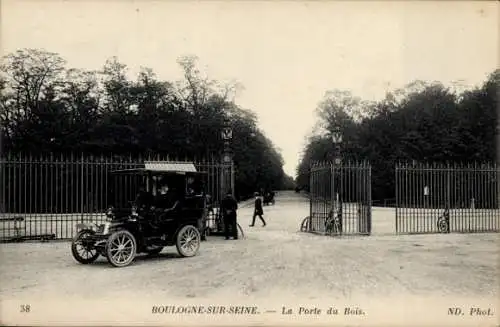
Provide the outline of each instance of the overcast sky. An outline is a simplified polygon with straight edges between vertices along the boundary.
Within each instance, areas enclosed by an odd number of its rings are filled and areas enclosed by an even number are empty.
[[[134,73],[142,66],[151,67],[160,78],[173,81],[183,78],[176,60],[182,55],[198,55],[200,69],[215,80],[238,80],[246,89],[235,99],[238,104],[257,113],[261,128],[282,152],[287,173],[294,176],[305,137],[315,123],[314,109],[328,89],[349,90],[365,99],[380,99],[386,92],[416,79],[448,83],[459,80],[468,85],[480,84],[498,65],[499,3],[495,1],[425,2],[396,1],[380,2],[316,1],[312,2],[256,1],[110,1],[2,0],[1,45],[4,54],[20,48],[41,48],[58,53],[67,60],[70,67],[100,69],[108,57],[116,56]]]

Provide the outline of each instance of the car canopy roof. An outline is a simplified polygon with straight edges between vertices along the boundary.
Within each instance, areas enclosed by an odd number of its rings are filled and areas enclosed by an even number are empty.
[[[204,172],[198,172],[193,162],[177,162],[155,161],[147,161],[142,164],[139,164],[137,167],[129,169],[124,169],[112,171],[111,173],[118,174],[155,174],[159,175],[172,174],[183,175],[200,174]]]

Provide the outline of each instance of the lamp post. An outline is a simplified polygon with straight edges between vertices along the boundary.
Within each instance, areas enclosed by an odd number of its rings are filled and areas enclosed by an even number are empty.
[[[231,143],[233,136],[230,121],[231,114],[227,114],[227,117],[225,118],[223,128],[221,132],[221,136],[223,141],[222,164],[222,193],[223,191],[222,197],[231,187],[232,195],[234,196],[233,178],[232,173],[233,159],[233,155],[231,147]]]
[[[332,214],[336,216],[339,219],[338,224],[340,230],[335,231],[338,233],[342,233],[342,216],[341,191],[341,179],[336,173],[336,167],[340,167],[342,161],[341,146],[343,139],[342,133],[338,127],[331,134],[331,139],[333,146],[332,162],[331,175],[331,198]],[[338,172],[341,172],[340,168]]]
[[[339,128],[337,128],[331,133],[331,138],[333,146],[333,158],[332,163],[334,168],[341,165],[342,161],[341,145],[343,140],[343,136],[342,133]],[[339,189],[335,194],[335,201],[338,202],[339,200],[340,186]],[[335,170],[333,170],[332,173],[332,178],[335,178],[335,173],[334,175]],[[331,185],[335,186],[335,182],[336,181],[332,180],[333,184]],[[332,190],[335,190],[334,186]]]

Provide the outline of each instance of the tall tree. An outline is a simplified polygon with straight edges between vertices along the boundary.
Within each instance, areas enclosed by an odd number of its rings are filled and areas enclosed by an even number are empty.
[[[3,143],[6,150],[12,152],[25,151],[37,154],[49,151],[66,153],[83,151],[89,154],[99,154],[106,153],[135,155],[150,153],[167,155],[172,158],[206,158],[220,155],[223,147],[220,132],[228,121],[234,132],[233,149],[236,168],[236,190],[244,197],[260,187],[280,188],[286,179],[283,170],[283,159],[272,143],[258,127],[257,116],[250,111],[240,108],[235,101],[235,96],[242,87],[235,82],[223,83],[204,77],[197,67],[196,57],[181,57],[178,62],[184,72],[184,79],[178,83],[160,80],[151,69],[142,68],[135,80],[129,80],[127,66],[114,57],[107,60],[99,73],[64,67],[64,61],[57,54],[27,49],[8,55],[2,68],[5,75],[0,82],[1,93],[0,98]]]
[[[343,157],[359,160],[368,160],[372,166],[372,199],[380,199],[394,197],[394,166],[399,161],[419,161],[434,162],[457,161],[461,162],[482,161],[493,161],[496,148],[495,137],[497,130],[497,117],[496,113],[498,102],[499,70],[489,76],[488,80],[479,88],[457,92],[456,88],[448,88],[439,83],[431,83],[416,81],[403,88],[390,93],[382,100],[375,103],[365,102],[347,92],[334,91],[328,93],[318,107],[318,125],[326,131],[309,140],[297,170],[297,182],[303,186],[308,184],[308,167],[311,161],[329,159],[332,146],[328,146],[327,135],[333,129],[340,128],[344,135]]]

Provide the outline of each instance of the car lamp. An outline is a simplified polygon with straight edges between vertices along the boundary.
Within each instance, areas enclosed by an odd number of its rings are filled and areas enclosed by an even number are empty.
[[[107,235],[109,233],[109,229],[111,224],[108,222],[107,222],[102,225],[104,225],[102,233],[103,235]]]

